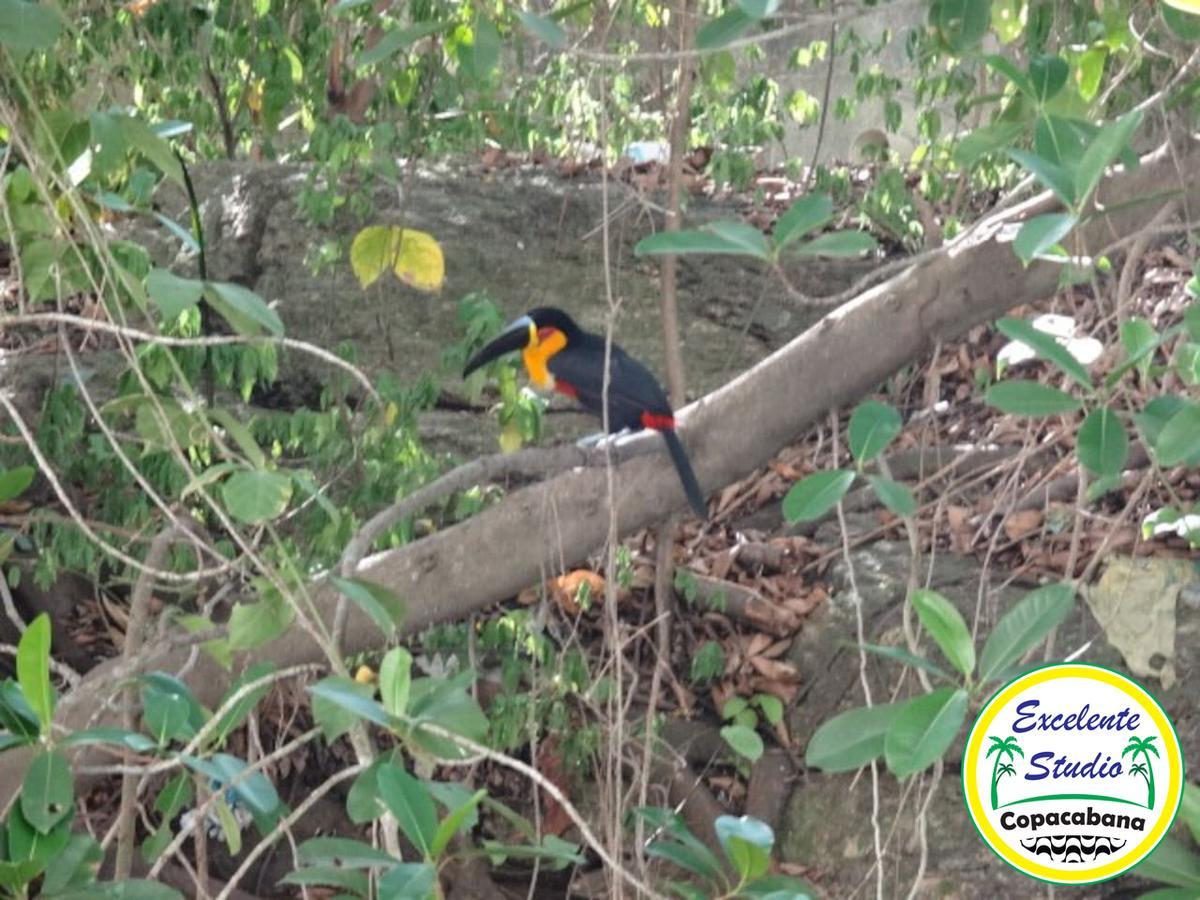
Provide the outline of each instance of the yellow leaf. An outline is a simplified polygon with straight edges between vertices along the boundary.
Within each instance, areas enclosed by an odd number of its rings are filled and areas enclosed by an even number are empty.
[[[361,665],[357,670],[354,677],[355,681],[360,684],[373,684],[376,680],[376,674],[369,666]]]
[[[509,423],[504,426],[500,435],[499,441],[502,452],[507,453],[512,453],[519,449],[523,444],[521,433],[519,427],[514,423]]]
[[[363,229],[355,236],[350,249],[350,260],[352,268],[361,285],[365,289],[375,282],[391,265],[395,254],[390,247],[394,230],[384,226],[370,226]]]
[[[1172,6],[1179,10],[1190,13],[1200,15],[1200,0],[1165,0],[1168,6]]]
[[[369,226],[358,233],[351,245],[350,258],[352,269],[364,289],[370,286],[389,268],[406,284],[423,291],[439,291],[444,281],[444,258],[440,246],[432,236],[422,231],[384,226]]]
[[[437,241],[427,233],[411,229],[403,229],[400,250],[393,268],[396,274],[402,281],[419,290],[431,292],[440,290],[444,281],[445,269],[443,253]]]

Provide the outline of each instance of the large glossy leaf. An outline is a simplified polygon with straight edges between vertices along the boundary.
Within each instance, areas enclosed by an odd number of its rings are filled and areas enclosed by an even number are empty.
[[[966,690],[946,687],[909,701],[895,718],[885,737],[885,755],[889,769],[898,777],[903,778],[921,771],[930,766],[948,750],[958,734],[965,719],[969,695]]]
[[[377,778],[380,796],[394,817],[405,837],[428,859],[437,833],[437,817],[433,799],[424,784],[400,766],[394,764],[380,768]]]
[[[764,260],[769,259],[769,246],[766,238],[761,232],[740,221],[728,220],[712,223],[703,230],[684,230],[673,232],[662,232],[646,237],[635,246],[635,256],[673,254],[683,255],[714,254],[742,255]]]
[[[332,836],[323,836],[308,839],[299,845],[296,850],[298,862],[306,865],[338,864],[352,868],[367,868],[393,865],[398,861],[386,852],[369,844],[355,839]]]
[[[902,419],[898,411],[890,405],[870,400],[859,404],[852,413],[848,428],[848,439],[852,455],[857,463],[862,464],[874,458],[893,441],[903,428]]]
[[[765,874],[770,865],[770,855],[775,839],[773,831],[770,826],[756,818],[748,816],[735,817],[730,815],[721,815],[714,822],[714,830],[722,847],[742,880],[751,880]]]
[[[1079,461],[1092,473],[1101,477],[1119,475],[1128,457],[1129,440],[1125,428],[1115,411],[1105,405],[1093,410],[1088,414],[1080,428],[1076,439]]]
[[[1030,219],[1021,226],[1013,242],[1014,250],[1025,266],[1037,259],[1057,245],[1068,235],[1078,222],[1077,216],[1069,213],[1055,213],[1040,215]]]
[[[565,32],[553,19],[523,10],[518,10],[517,15],[525,29],[531,34],[555,49],[560,49],[566,46],[568,38]]]
[[[868,474],[867,479],[879,500],[892,512],[901,517],[913,516],[917,510],[917,504],[914,496],[907,486],[884,476],[875,474]]]
[[[1044,55],[1033,57],[1029,64],[1029,76],[1034,98],[1043,105],[1058,94],[1065,85],[1071,70],[1067,62],[1057,55]]]
[[[74,799],[74,786],[69,763],[63,753],[57,750],[43,750],[33,759],[23,779],[20,796],[20,808],[26,820],[39,833],[45,834],[72,812]]]
[[[809,194],[795,201],[792,205],[775,223],[772,238],[776,250],[786,247],[789,243],[826,224],[833,217],[833,204],[828,194]]]
[[[1074,590],[1069,584],[1057,583],[1044,586],[1031,592],[999,620],[988,637],[980,657],[980,679],[985,683],[997,679],[1040,641],[1070,613],[1074,606]]]
[[[254,291],[237,284],[221,282],[208,282],[205,287],[204,295],[209,304],[229,323],[238,334],[252,336],[259,335],[265,332],[275,337],[283,337],[284,326],[277,312],[273,309]]]
[[[1008,414],[1040,417],[1067,413],[1079,410],[1083,405],[1080,400],[1058,389],[1027,380],[1014,379],[999,382],[987,390],[984,400],[990,405]]]
[[[54,690],[50,682],[49,669],[51,638],[51,626],[48,614],[42,612],[26,629],[19,642],[16,660],[18,682],[26,700],[40,722],[43,733],[47,731],[53,719],[55,700]]]
[[[1073,208],[1076,199],[1074,178],[1069,170],[1062,166],[1054,163],[1028,151],[1017,149],[1010,149],[1007,154],[1023,168],[1052,190],[1063,204]]]
[[[231,516],[241,522],[252,525],[267,522],[282,514],[287,507],[293,493],[293,481],[286,473],[262,470],[242,470],[232,475],[221,484],[222,497]]]
[[[174,323],[181,313],[196,306],[202,298],[205,286],[203,281],[192,279],[182,278],[165,269],[154,268],[146,277],[146,291],[159,307],[164,323]]]
[[[755,24],[756,20],[735,6],[729,8],[724,14],[702,26],[696,34],[696,47],[700,50],[717,50],[729,44],[744,34]]]
[[[806,750],[805,761],[807,766],[829,772],[855,771],[883,754],[886,733],[903,707],[902,703],[889,703],[866,707],[860,707],[845,711],[823,723],[812,736]]]
[[[785,520],[789,522],[810,521],[821,517],[835,506],[845,495],[854,481],[855,472],[837,469],[812,474],[793,485],[785,496],[782,505]]]
[[[48,49],[56,42],[60,29],[59,15],[51,5],[40,3],[32,3],[27,0],[0,0],[0,44],[16,54],[23,54],[31,51]]]
[[[454,23],[450,22],[423,22],[410,27],[394,29],[385,33],[374,46],[365,50],[356,58],[355,63],[360,68],[375,64],[386,60],[397,53],[406,50],[423,38],[446,30]]]
[[[1189,462],[1200,453],[1200,403],[1185,403],[1162,427],[1154,445],[1159,464],[1165,467],[1175,466],[1186,461]]]
[[[341,593],[356,604],[362,611],[368,615],[386,637],[390,638],[403,620],[405,613],[404,604],[394,593],[382,586],[364,580],[331,576],[330,581]]]
[[[756,761],[761,757],[764,750],[763,741],[754,729],[746,725],[738,724],[731,724],[720,728],[720,735],[729,746],[740,756],[752,762]]]
[[[873,236],[864,231],[843,230],[820,235],[794,247],[794,252],[801,256],[820,256],[838,258],[859,256],[876,248],[877,242]]]
[[[1099,182],[1106,167],[1114,161],[1128,145],[1133,134],[1141,123],[1142,113],[1136,110],[1101,129],[1086,150],[1075,171],[1075,197],[1081,201],[1088,197]]]
[[[971,676],[975,666],[975,650],[970,631],[962,616],[950,601],[936,591],[918,588],[911,596],[911,601],[922,623],[947,658],[965,676]]]

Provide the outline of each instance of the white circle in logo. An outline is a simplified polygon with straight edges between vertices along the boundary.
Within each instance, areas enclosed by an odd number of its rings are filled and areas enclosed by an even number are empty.
[[[1115,877],[1143,860],[1164,837],[1179,807],[1184,781],[1184,762],[1175,729],[1155,699],[1137,683],[1104,667],[1072,663],[1051,665],[1024,674],[1000,690],[982,709],[968,737],[963,766],[963,786],[968,812],[985,842],[1004,860],[1029,876],[1061,884],[1085,884]]]

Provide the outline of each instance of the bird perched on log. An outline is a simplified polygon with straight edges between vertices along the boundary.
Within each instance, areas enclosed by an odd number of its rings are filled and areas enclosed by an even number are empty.
[[[544,391],[554,391],[576,399],[583,408],[603,420],[605,357],[605,337],[584,331],[565,311],[551,307],[537,307],[512,322],[493,340],[468,361],[463,373],[464,378],[482,366],[506,354],[520,350],[525,369],[533,386]],[[649,370],[614,343],[611,347],[608,394],[608,429],[611,435],[626,430],[652,429],[662,434],[690,505],[698,516],[705,519],[707,511],[703,496],[686,452],[676,432],[673,412],[664,391]]]

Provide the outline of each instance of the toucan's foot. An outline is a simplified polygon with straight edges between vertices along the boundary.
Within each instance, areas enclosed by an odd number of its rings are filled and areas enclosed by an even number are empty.
[[[612,433],[599,432],[594,434],[588,435],[578,440],[575,444],[582,449],[600,448],[610,443],[614,444],[624,437],[631,433],[631,429],[625,428],[620,431]]]

